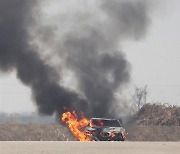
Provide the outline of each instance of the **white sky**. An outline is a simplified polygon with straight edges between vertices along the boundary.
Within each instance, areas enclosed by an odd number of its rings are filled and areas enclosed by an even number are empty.
[[[122,48],[125,53],[128,60],[132,66],[132,70],[131,74],[132,81],[127,91],[131,96],[134,90],[133,86],[137,86],[142,87],[146,85],[148,86],[148,95],[147,102],[160,102],[178,105],[180,105],[180,0],[158,0],[157,7],[153,9],[151,14],[152,22],[150,26],[147,34],[145,38],[140,41],[127,41],[123,43]],[[16,77],[15,72],[8,74],[4,74],[0,73],[0,112],[28,112],[35,111],[36,107],[31,99],[31,92],[29,88],[22,85],[20,81]]]
[[[176,104],[180,105],[180,1],[176,0],[169,1],[167,0],[161,0],[159,4],[152,14],[152,22],[149,30],[147,35],[145,39],[139,42],[125,42],[123,47],[125,52],[126,52],[127,58],[130,62],[132,66],[132,75],[133,83],[138,86],[143,86],[147,84],[148,86],[148,90],[149,94],[148,99],[149,102],[153,101],[159,101],[165,103]]]

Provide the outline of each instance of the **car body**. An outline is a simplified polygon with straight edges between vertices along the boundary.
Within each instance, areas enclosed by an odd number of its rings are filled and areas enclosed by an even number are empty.
[[[89,123],[85,130],[85,133],[91,140],[96,141],[124,141],[127,135],[126,131],[125,130],[122,125],[122,120],[118,119],[114,119],[96,118],[91,118]]]

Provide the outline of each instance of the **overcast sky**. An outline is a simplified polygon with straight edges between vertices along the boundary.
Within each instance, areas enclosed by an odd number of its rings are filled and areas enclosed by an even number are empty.
[[[151,19],[151,24],[149,27],[146,37],[140,40],[136,41],[125,41],[121,43],[121,47],[127,58],[132,68],[131,77],[131,81],[127,90],[127,94],[131,95],[133,94],[134,86],[142,87],[146,85],[148,86],[148,95],[147,102],[159,102],[180,105],[180,27],[180,0],[158,0],[157,3],[154,2],[150,15]],[[31,112],[36,110],[36,107],[31,99],[31,92],[29,88],[25,86],[16,78],[16,72],[12,72],[8,74],[0,73],[0,112]],[[54,10],[58,10],[58,5],[54,5]],[[52,11],[52,8],[49,10]]]

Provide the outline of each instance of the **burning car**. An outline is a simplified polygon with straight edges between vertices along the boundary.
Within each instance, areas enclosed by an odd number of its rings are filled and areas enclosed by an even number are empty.
[[[91,118],[89,123],[87,127],[85,129],[85,133],[87,136],[88,137],[92,139],[90,140],[99,141],[124,141],[128,134],[125,130],[122,125],[122,121],[117,119],[113,119],[95,118]]]
[[[68,126],[71,132],[78,141],[124,141],[128,134],[125,130],[122,125],[122,120],[114,119],[96,118],[87,119],[82,113],[80,117],[78,117],[75,111],[69,111],[64,113],[63,112],[61,120],[64,124]]]

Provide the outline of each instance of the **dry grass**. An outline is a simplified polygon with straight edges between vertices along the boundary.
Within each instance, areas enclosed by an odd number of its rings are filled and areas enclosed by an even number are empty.
[[[145,104],[137,114],[133,120],[129,124],[125,126],[129,134],[127,140],[132,141],[180,141],[180,107],[152,104]],[[28,123],[30,124],[9,123],[0,124],[0,141],[42,141],[40,140],[47,141],[71,141],[75,140],[75,139],[66,127],[59,124],[36,124]]]
[[[0,124],[0,140],[3,141],[62,141],[75,140],[73,136],[69,133],[69,130],[65,127],[59,124],[27,124],[11,123],[7,123],[5,124]]]
[[[10,124],[0,124],[0,141],[71,141],[75,140],[67,128],[59,124],[29,124],[22,124],[16,123],[12,124],[8,123]],[[137,123],[132,123],[125,127],[126,128],[129,134],[127,140],[132,141],[180,141],[180,126],[149,126],[137,125]]]
[[[127,128],[127,130],[129,134],[127,140],[132,141],[180,141],[180,126],[147,126],[138,125],[134,123],[134,124],[129,125]]]
[[[171,106],[156,104],[147,104],[143,106],[137,114],[136,117],[136,122],[140,125],[145,125],[147,126],[151,125],[168,126],[180,126],[180,107],[175,106]]]
[[[67,128],[59,124],[30,124],[8,123],[10,124],[0,124],[0,141],[71,141],[75,140]],[[172,127],[166,126],[148,126],[138,125],[134,123],[127,126],[126,127],[129,134],[127,140],[132,141],[180,141],[180,126],[170,126]]]
[[[136,115],[130,123],[126,125],[127,130],[129,133],[128,140],[135,141],[180,141],[180,107],[175,106],[171,106],[159,104],[145,104]]]

